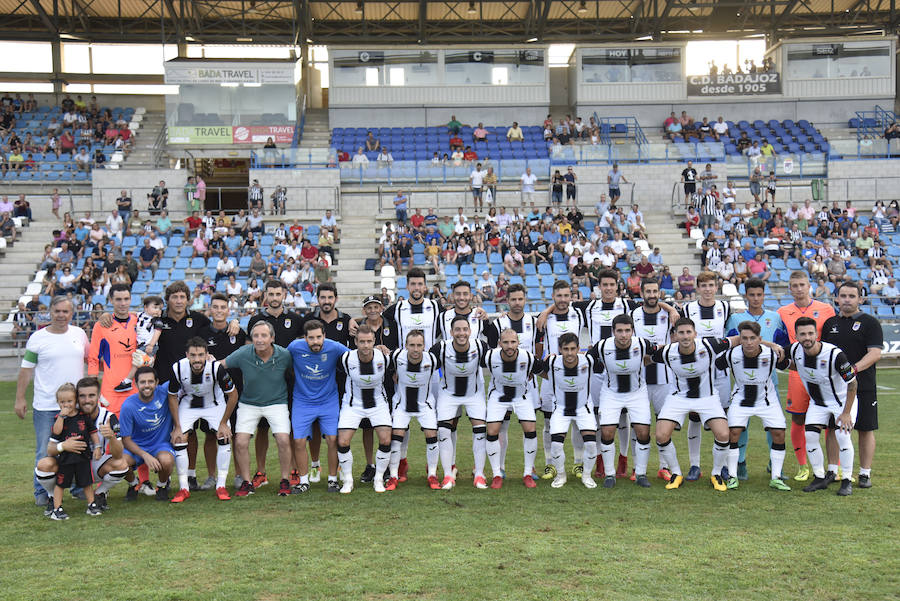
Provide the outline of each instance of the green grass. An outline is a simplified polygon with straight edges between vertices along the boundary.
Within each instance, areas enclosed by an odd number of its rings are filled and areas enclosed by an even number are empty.
[[[111,491],[111,511],[98,519],[83,515],[84,502],[66,501],[72,520],[59,523],[43,518],[31,495],[33,436],[30,419],[19,421],[9,407],[0,418],[0,520],[3,536],[0,599],[268,600],[273,599],[693,599],[896,599],[900,590],[897,521],[900,436],[897,432],[900,372],[885,369],[879,373],[881,410],[873,488],[839,499],[832,490],[811,494],[774,492],[767,487],[765,438],[758,420],[752,422],[749,462],[751,478],[735,491],[715,493],[706,479],[667,492],[656,478],[656,451],[651,452],[652,489],[645,490],[623,480],[612,490],[585,490],[574,477],[559,491],[542,482],[535,491],[521,486],[521,432],[515,424],[510,428],[509,478],[503,491],[475,491],[465,477],[453,492],[431,491],[424,485],[424,442],[416,431],[410,449],[412,479],[393,493],[378,495],[362,484],[349,496],[327,495],[320,483],[307,496],[278,498],[271,484],[252,497],[222,503],[211,492],[197,493],[183,505],[162,504],[144,496],[129,506],[123,503],[124,486]],[[460,436],[459,461],[463,473],[468,473],[472,454],[465,426]],[[703,468],[709,471],[711,435],[704,436]],[[269,473],[278,472],[274,443],[269,454]],[[358,438],[354,441],[355,464],[361,469],[363,461]],[[0,384],[3,398],[13,398],[14,384]],[[795,460],[789,451],[784,473],[795,474]],[[683,433],[676,438],[681,458],[687,459]]]

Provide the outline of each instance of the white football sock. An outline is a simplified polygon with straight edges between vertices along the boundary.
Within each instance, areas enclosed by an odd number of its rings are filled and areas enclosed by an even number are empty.
[[[390,461],[391,455],[390,445],[385,445],[383,446],[379,444],[376,451],[375,462],[375,472],[376,470],[375,478],[383,481],[385,473],[388,467]]]
[[[523,440],[524,454],[524,463],[523,476],[530,476],[533,474],[537,447],[537,437],[535,431],[535,436],[531,437],[526,436]]]
[[[452,465],[456,465],[457,448],[458,434],[457,429],[452,430],[450,435],[450,439],[452,446]]]
[[[406,432],[405,432],[400,451],[400,460],[407,458],[408,449],[410,434],[408,428]]]
[[[473,427],[473,437],[472,448],[473,452],[475,477],[479,476],[484,477],[484,468],[486,457],[486,429],[484,425]],[[499,476],[499,471],[494,473]]]
[[[95,494],[104,494],[117,484],[123,480],[125,472],[110,472],[102,477],[102,481],[95,490]]]
[[[604,476],[609,475],[615,475],[616,471],[615,466],[615,441],[607,443],[601,440],[600,445],[600,452],[604,469]]]
[[[584,441],[580,431],[576,427],[572,427],[573,464],[575,465],[582,464],[583,458]],[[565,457],[563,453],[563,464],[565,461]]]
[[[812,469],[814,476],[818,478],[825,478],[825,461],[822,450],[820,440],[820,435],[818,432],[806,430],[806,448],[808,461]]]
[[[714,440],[714,443],[712,451],[713,460],[712,473],[711,475],[721,475],[722,469],[727,464],[729,455],[730,447],[729,441],[724,441]]]
[[[353,480],[353,459],[352,450],[348,450],[347,452],[338,452],[338,459],[341,470],[342,481]]]
[[[542,438],[545,457],[545,465],[553,465],[552,460],[552,440],[549,425],[549,418],[545,417],[542,432]]]
[[[188,466],[189,462],[187,446],[176,450],[176,456],[175,458],[176,468],[178,472],[179,488],[182,489],[189,489],[188,480]]]
[[[843,480],[852,478],[854,458],[854,449],[852,441],[851,434],[841,429],[835,429],[835,436],[839,446],[839,459],[841,467]]]
[[[35,469],[34,472],[39,483],[47,493],[49,497],[53,497],[54,493],[56,474],[55,472],[46,472]]]
[[[740,449],[736,442],[733,446],[729,445],[727,456],[727,465],[730,477],[737,477],[737,466],[739,461]]]
[[[702,423],[689,420],[687,430],[689,453],[690,466],[700,466],[700,460],[703,428]]]
[[[617,434],[619,445],[619,454],[628,457],[629,446],[631,437],[631,429],[628,415],[625,413],[620,413],[619,423],[617,429]]]
[[[227,478],[232,457],[232,449],[230,444],[218,444],[216,459],[216,487],[221,488],[226,486]]]
[[[673,476],[682,474],[678,460],[675,445],[670,441],[663,445],[657,443],[660,452],[664,457],[670,471]]]
[[[452,432],[449,428],[439,427],[438,431],[439,435],[439,450],[440,458],[443,470],[445,476],[452,476],[453,454]]]
[[[502,422],[499,435],[500,449],[500,466],[501,470],[505,470],[505,461],[508,448],[508,432],[511,420],[507,419]]]
[[[487,456],[490,462],[493,476],[499,476],[501,467],[500,459],[501,445],[499,439],[495,440],[487,440],[485,444]]]
[[[635,475],[646,475],[648,462],[649,461],[650,445],[649,438],[646,443],[642,443],[635,438],[634,457],[634,463]]]
[[[782,448],[780,449],[770,449],[770,457],[772,468],[771,474],[773,478],[777,478],[782,472],[784,462],[786,455],[786,450]]]
[[[402,452],[403,441],[399,440],[392,440],[389,464],[390,476],[394,478],[398,477],[399,468]]]
[[[551,444],[551,463],[556,469],[558,474],[559,473],[565,474],[565,465],[564,442],[559,442],[553,441]]]
[[[584,441],[583,470],[583,475],[590,476],[591,471],[596,461],[597,453],[597,444],[595,440]]]
[[[426,458],[428,473],[429,476],[436,476],[437,465],[439,458],[439,445],[437,441],[437,437],[435,437],[434,441],[430,442],[426,439]]]

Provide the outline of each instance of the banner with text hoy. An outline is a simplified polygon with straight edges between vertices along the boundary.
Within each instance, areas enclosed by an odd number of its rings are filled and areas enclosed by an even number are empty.
[[[708,75],[688,76],[687,91],[688,96],[711,97],[745,96],[750,95],[770,95],[782,93],[780,74],[775,72],[767,73],[735,74],[712,76]]]
[[[233,144],[265,144],[267,140],[271,137],[276,145],[282,146],[291,143],[293,139],[295,129],[293,125],[286,125],[282,126],[237,126],[233,128]]]

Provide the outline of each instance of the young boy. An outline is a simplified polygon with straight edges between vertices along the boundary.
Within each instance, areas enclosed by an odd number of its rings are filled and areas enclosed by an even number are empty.
[[[774,205],[776,193],[776,186],[777,178],[774,171],[770,171],[768,179],[766,184],[765,197],[766,201],[771,201]]]
[[[90,460],[99,460],[102,455],[98,430],[93,420],[79,409],[77,405],[75,385],[67,382],[59,388],[56,395],[60,411],[52,427],[49,445],[55,445],[58,453],[57,461],[58,467],[53,498],[53,511],[49,517],[56,521],[66,520],[70,518],[62,507],[63,492],[71,485],[74,477],[76,485],[83,488],[88,504],[86,514],[92,516],[102,515],[102,511],[94,502],[93,480]],[[90,442],[82,452],[63,451],[62,442],[70,438],[75,438]]]
[[[139,313],[136,326],[137,346],[135,353],[140,352],[151,357],[155,355],[156,348],[161,330],[155,326],[156,322],[162,315],[163,299],[158,296],[146,296],[143,301],[144,310]],[[127,377],[113,389],[117,392],[125,392],[131,389],[136,367],[132,364]]]

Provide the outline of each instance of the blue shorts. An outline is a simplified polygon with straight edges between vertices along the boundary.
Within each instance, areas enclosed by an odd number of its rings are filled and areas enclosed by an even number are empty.
[[[339,403],[337,399],[321,404],[311,404],[294,402],[291,411],[291,418],[294,440],[307,439],[311,437],[313,423],[318,420],[321,433],[327,436],[337,436],[338,422],[340,410]]]
[[[170,443],[166,442],[167,443],[158,444],[149,448],[141,448],[146,452],[155,457],[157,457],[160,452],[167,452],[175,457],[176,453],[173,447]],[[142,457],[131,452],[127,449],[123,449],[125,453],[133,458],[135,467],[142,465],[144,461]]]

